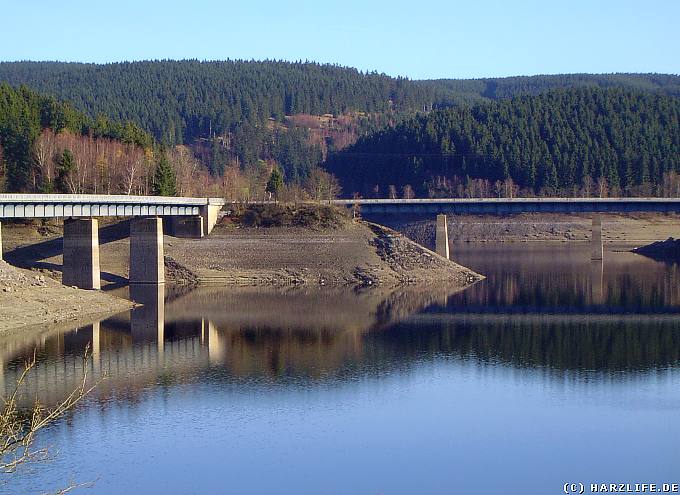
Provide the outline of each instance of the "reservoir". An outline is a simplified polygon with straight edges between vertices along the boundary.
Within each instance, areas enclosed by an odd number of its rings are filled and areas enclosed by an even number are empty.
[[[84,350],[92,348],[85,368],[91,380],[104,378],[80,406],[38,436],[38,445],[49,447],[52,459],[6,478],[6,493],[37,494],[83,483],[83,493],[489,494],[562,494],[564,483],[678,483],[680,472],[680,293],[678,267],[623,251],[606,251],[604,263],[589,261],[589,244],[484,244],[453,245],[451,258],[488,278],[463,291],[435,285],[407,287],[396,291],[287,288],[282,290],[202,288],[187,293],[173,288],[124,288],[145,306],[82,328],[59,327],[39,335],[18,334],[0,339],[2,393],[11,390],[25,360],[36,350],[37,365],[28,378],[21,404],[28,405],[36,398],[48,406],[64,398],[82,378]]]

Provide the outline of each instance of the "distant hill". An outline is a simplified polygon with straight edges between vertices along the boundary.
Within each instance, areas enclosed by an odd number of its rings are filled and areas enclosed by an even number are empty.
[[[359,193],[366,197],[414,193],[418,196],[506,195],[517,185],[528,194],[558,194],[575,195],[594,192],[596,185],[605,194],[666,194],[680,171],[680,98],[654,93],[615,88],[582,87],[554,90],[536,95],[525,95],[474,105],[437,110],[411,119],[360,139],[357,143],[330,157],[325,166],[338,177],[346,194]]]
[[[392,122],[431,108],[473,103],[510,97],[520,94],[537,94],[551,89],[574,87],[618,87],[680,96],[680,76],[658,74],[584,74],[457,80],[451,79],[416,81],[374,73],[363,73],[353,68],[307,62],[249,61],[234,60],[202,62],[193,60],[176,61],[167,60],[100,64],[45,62],[0,62],[0,80],[15,86],[25,84],[33,89],[69,102],[92,118],[101,114],[118,121],[132,120],[167,144],[191,143],[195,139],[235,132],[239,126],[264,124],[270,118],[283,123],[286,115],[307,114],[317,115],[330,114],[338,115],[359,112],[396,114]]]
[[[550,90],[585,87],[609,88],[613,87],[664,94],[670,96],[680,96],[680,76],[665,74],[633,74],[620,73],[616,74],[572,74],[550,75],[522,76],[499,78],[465,79],[442,79],[417,81],[416,84],[430,88],[434,93],[434,102],[440,106],[447,106],[508,98],[522,94],[529,95],[536,95]]]
[[[101,64],[49,62],[0,62],[0,83],[6,82],[16,89],[23,85],[59,101],[69,102],[69,106],[81,112],[91,123],[132,122],[152,135],[158,142],[169,145],[187,144],[213,177],[221,177],[232,165],[248,172],[278,165],[288,184],[304,182],[316,166],[327,155],[354,143],[358,138],[377,133],[435,109],[458,107],[451,115],[467,116],[471,107],[481,103],[505,100],[520,95],[538,95],[554,89],[585,88],[618,88],[646,94],[680,97],[680,76],[658,74],[580,74],[462,80],[437,80],[415,81],[333,65],[306,62],[254,61],[229,60],[208,62],[167,60]],[[525,187],[543,187],[541,180],[523,180],[520,173],[517,177]]]

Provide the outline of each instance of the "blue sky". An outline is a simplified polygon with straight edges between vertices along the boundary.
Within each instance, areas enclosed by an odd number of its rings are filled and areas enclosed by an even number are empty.
[[[409,2],[376,0],[317,1],[289,0],[270,1],[188,0],[120,0],[113,2],[66,0],[59,2],[43,0],[0,0],[0,60],[57,60],[99,62],[169,58],[224,59],[228,58],[306,60],[333,63],[413,78],[456,78],[584,72],[651,72],[680,73],[680,0],[467,1],[415,0]]]

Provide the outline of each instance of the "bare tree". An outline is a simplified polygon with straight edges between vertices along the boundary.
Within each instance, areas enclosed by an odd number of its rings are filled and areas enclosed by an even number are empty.
[[[14,473],[20,466],[35,462],[41,462],[49,459],[49,450],[45,448],[35,448],[34,444],[37,433],[46,428],[73,408],[98,385],[99,380],[92,385],[88,385],[87,366],[90,354],[88,345],[83,358],[83,376],[78,386],[64,399],[51,408],[46,408],[36,400],[30,412],[22,411],[18,405],[18,399],[27,377],[35,366],[36,362],[35,353],[32,359],[26,362],[23,371],[19,377],[13,390],[7,397],[3,397],[0,412],[0,472],[7,474]],[[75,484],[59,492],[64,493],[71,490]]]
[[[509,198],[513,198],[517,196],[520,187],[516,185],[511,177],[507,177],[503,183],[503,193],[504,197]]]
[[[597,188],[598,197],[603,198],[607,197],[608,195],[609,189],[608,184],[606,178],[602,177],[598,178],[596,189]]]
[[[341,190],[338,180],[335,176],[319,168],[315,168],[310,174],[310,175],[306,182],[305,187],[312,198],[317,201],[328,200],[334,199],[340,194]]]
[[[52,182],[55,175],[53,158],[55,154],[55,149],[56,141],[54,132],[48,128],[43,131],[36,141],[33,150],[33,159],[35,163],[35,170],[38,176],[36,182],[40,182],[40,187],[48,191],[52,191]]]

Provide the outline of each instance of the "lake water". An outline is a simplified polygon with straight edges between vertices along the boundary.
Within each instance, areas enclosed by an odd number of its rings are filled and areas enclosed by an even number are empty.
[[[14,337],[0,342],[3,388],[8,391],[26,359],[37,348],[38,364],[27,384],[26,404],[36,397],[48,405],[64,397],[82,377],[82,354],[90,341],[94,352],[87,366],[90,377],[107,376],[84,404],[39,436],[39,444],[52,447],[53,460],[12,476],[3,488],[9,493],[30,494],[59,489],[73,482],[95,484],[75,493],[516,494],[559,494],[568,483],[611,483],[678,483],[680,479],[680,296],[677,268],[628,253],[606,253],[604,264],[590,262],[588,245],[467,245],[454,247],[454,258],[489,278],[460,293],[444,287],[411,288],[396,292],[222,290],[207,288],[186,294],[131,288],[132,296],[147,306],[79,329],[57,329],[39,336]]]

